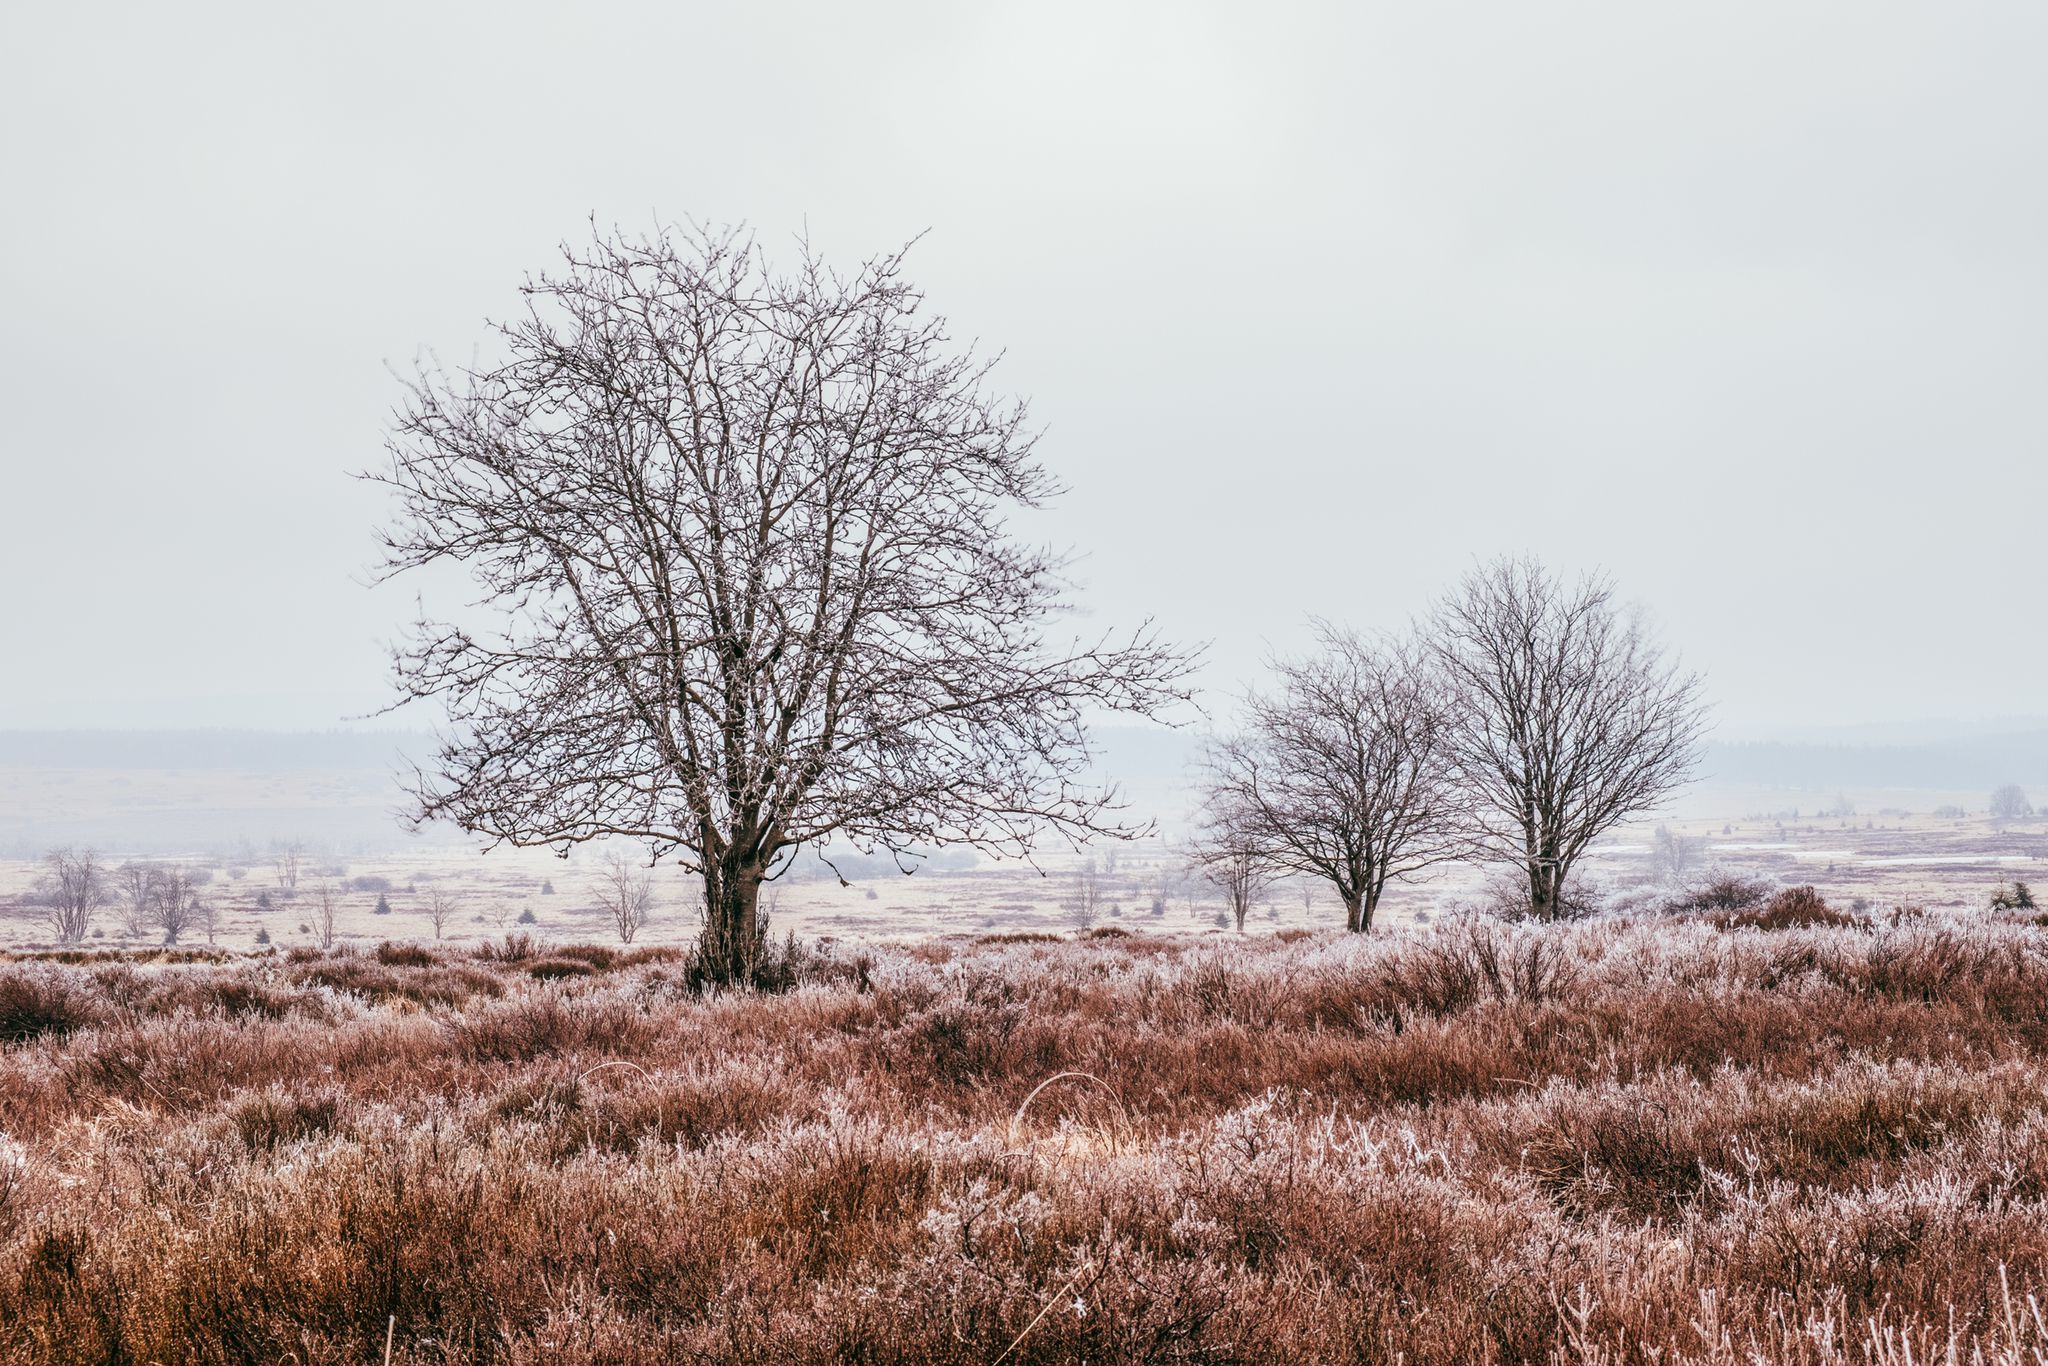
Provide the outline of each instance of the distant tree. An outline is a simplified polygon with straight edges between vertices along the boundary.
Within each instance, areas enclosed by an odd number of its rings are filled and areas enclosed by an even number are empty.
[[[323,881],[316,887],[312,920],[312,930],[323,950],[331,950],[337,942],[338,932],[339,895],[331,882]]]
[[[150,865],[130,861],[116,870],[114,880],[123,907],[122,926],[124,934],[131,938],[139,938],[148,933],[155,917],[157,869]]]
[[[386,895],[380,891],[372,913],[381,916],[392,914],[392,909]]]
[[[113,895],[113,878],[93,850],[59,849],[46,854],[45,862],[48,872],[41,890],[43,904],[52,929],[61,943],[74,944],[86,939],[94,917]]]
[[[1066,908],[1068,921],[1078,930],[1091,929],[1100,919],[1106,896],[1104,882],[1094,857],[1089,856],[1075,874]]]
[[[1568,585],[1532,559],[1499,559],[1474,571],[1434,612],[1429,641],[1459,700],[1451,746],[1458,770],[1474,799],[1483,846],[1519,864],[1528,884],[1529,913],[1538,920],[1556,919],[1566,913],[1564,891],[1576,863],[1593,841],[1623,819],[1650,810],[1686,782],[1696,763],[1705,719],[1699,678],[1670,663],[1638,618],[1617,608],[1611,582],[1595,575]]]
[[[1223,892],[1229,921],[1219,919],[1219,926],[1234,922],[1236,929],[1242,934],[1248,914],[1259,895],[1281,876],[1284,870],[1276,863],[1251,823],[1236,812],[1211,804],[1193,840],[1189,852],[1203,879]]]
[[[165,943],[174,945],[180,942],[182,935],[199,921],[199,903],[190,878],[185,869],[173,867],[156,870],[151,881],[151,925],[162,933]]]
[[[2024,790],[2018,784],[2005,784],[1992,793],[1989,806],[1991,816],[1994,821],[2004,822],[2025,819],[2034,815],[2034,809]]]
[[[1119,819],[1115,792],[1089,783],[1088,721],[1103,713],[1146,714],[1185,697],[1189,657],[1142,628],[1128,637],[1054,642],[1045,624],[1065,607],[1064,560],[1011,536],[1008,517],[1056,494],[1020,407],[986,392],[989,363],[954,345],[891,254],[842,276],[806,253],[782,274],[741,234],[660,233],[644,240],[605,235],[524,289],[529,311],[499,328],[492,367],[421,375],[397,421],[388,469],[371,476],[395,493],[400,515],[384,535],[389,575],[436,564],[463,565],[500,608],[489,630],[422,622],[395,661],[402,696],[443,706],[452,726],[416,787],[416,820],[445,819],[499,843],[557,848],[626,837],[702,876],[707,901],[700,961],[712,978],[747,979],[763,946],[759,893],[805,847],[834,843],[910,863],[945,845],[1022,855],[1047,836],[1137,835]]]
[[[430,887],[427,897],[427,914],[437,941],[443,937],[445,927],[455,911],[454,899],[439,886]]]
[[[596,895],[610,917],[622,943],[631,944],[638,933],[651,919],[653,900],[652,880],[645,861],[634,858],[621,851],[613,850],[607,854],[602,865]]]
[[[279,885],[287,894],[295,894],[301,873],[304,853],[302,845],[294,842],[277,848],[273,858]]]
[[[1675,832],[1660,824],[1654,832],[1651,859],[1653,876],[1659,881],[1668,885],[1680,882],[1705,860],[1706,840]]]
[[[225,924],[224,909],[218,898],[202,898],[194,901],[194,915],[210,946],[215,944],[219,933]]]
[[[1420,647],[1398,640],[1371,641],[1320,621],[1314,625],[1320,649],[1306,659],[1273,664],[1280,685],[1272,695],[1249,694],[1242,731],[1211,742],[1204,755],[1202,780],[1210,832],[1206,847],[1225,867],[1255,851],[1263,869],[1318,877],[1334,887],[1346,910],[1347,929],[1366,932],[1388,882],[1414,876],[1469,849],[1468,808],[1450,765],[1451,697]]]

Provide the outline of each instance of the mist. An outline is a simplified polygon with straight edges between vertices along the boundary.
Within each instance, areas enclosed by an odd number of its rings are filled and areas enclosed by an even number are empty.
[[[1707,679],[1723,735],[2039,715],[2048,653],[2032,514],[2048,495],[2041,440],[2048,94],[2037,74],[2048,17],[2034,5],[1613,5],[1549,6],[835,6],[351,7],[329,10],[14,7],[0,23],[0,236],[9,666],[0,671],[0,727],[335,726],[389,701],[384,646],[411,611],[410,589],[365,588],[384,500],[350,475],[377,462],[401,372],[427,350],[459,365],[520,302],[519,283],[597,225],[746,221],[779,256],[801,235],[848,265],[923,233],[908,270],[957,333],[1003,355],[997,382],[1031,399],[1045,458],[1070,489],[1029,531],[1077,550],[1088,627],[1154,618],[1173,639],[1209,643],[1201,682],[1222,703],[1320,615],[1366,628],[1398,626],[1480,557],[1530,551],[1567,570],[1604,567]]]

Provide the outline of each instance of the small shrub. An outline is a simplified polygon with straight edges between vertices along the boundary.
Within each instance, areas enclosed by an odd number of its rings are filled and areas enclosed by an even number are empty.
[[[267,928],[259,928],[256,933],[254,942],[259,945],[268,945],[272,942],[271,937]]]
[[[374,952],[375,961],[387,966],[402,967],[428,967],[434,965],[440,961],[431,951],[418,945],[407,943],[403,944],[388,941],[379,944]]]
[[[0,1043],[23,1043],[47,1036],[65,1036],[94,1022],[96,1014],[90,998],[54,971],[11,971],[0,975]]]
[[[476,956],[483,961],[513,964],[526,962],[538,956],[539,948],[530,934],[508,932],[500,945],[485,941],[476,949]]]
[[[382,916],[392,914],[392,909],[385,895],[380,894],[373,910],[373,914]]]
[[[533,925],[538,923],[537,917],[531,908],[524,908],[516,919],[516,923],[524,925]]]

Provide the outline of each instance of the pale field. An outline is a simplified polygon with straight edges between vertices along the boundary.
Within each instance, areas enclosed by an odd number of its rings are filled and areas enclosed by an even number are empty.
[[[617,937],[596,897],[601,851],[584,846],[565,859],[551,853],[404,838],[391,813],[396,804],[389,779],[360,773],[190,774],[18,770],[0,776],[0,848],[16,855],[0,859],[0,948],[47,945],[50,932],[26,897],[41,872],[34,850],[133,822],[152,831],[154,843],[126,850],[117,839],[94,839],[105,857],[179,863],[211,875],[200,895],[218,908],[217,942],[224,948],[253,949],[259,929],[278,947],[315,943],[313,889],[324,882],[339,889],[338,938],[355,943],[434,938],[425,910],[429,888],[440,887],[457,902],[446,937],[472,941],[522,930],[548,940],[605,942]],[[1982,793],[1851,790],[1855,818],[1817,816],[1838,794],[1700,786],[1687,794],[1661,823],[1705,845],[1702,864],[1819,888],[1832,902],[1883,909],[1900,903],[1963,911],[1984,905],[1993,886],[2019,877],[2048,889],[2048,816],[2000,828],[1982,815]],[[1060,848],[1031,864],[982,860],[973,869],[864,874],[842,887],[809,855],[798,866],[822,875],[783,878],[765,896],[774,933],[881,942],[930,936],[1073,931],[1077,868],[1093,857],[1104,889],[1098,923],[1137,930],[1221,934],[1222,897],[1188,873],[1168,834],[1103,845],[1081,855]],[[1389,891],[1377,924],[1393,928],[1454,913],[1482,896],[1488,871],[1461,866]],[[1617,832],[1581,865],[1589,880],[1622,900],[1647,900],[1653,820]],[[1269,889],[1247,926],[1255,932],[1341,924],[1342,909],[1328,889],[1294,880]],[[687,874],[656,868],[656,915],[637,943],[685,943],[697,933],[697,885]],[[325,831],[326,840],[309,839],[296,895],[284,888],[268,846],[246,832],[266,829]],[[96,920],[95,946],[140,946],[158,935],[126,935],[116,906]],[[1133,810],[1180,812],[1185,796],[1163,787],[1131,794]],[[375,914],[378,893],[348,885],[359,878],[387,879],[389,914]],[[1937,807],[1973,805],[1979,814],[1958,820],[1933,817]]]

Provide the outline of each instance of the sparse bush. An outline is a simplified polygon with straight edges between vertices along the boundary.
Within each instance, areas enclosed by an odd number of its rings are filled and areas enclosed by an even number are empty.
[[[1684,914],[1743,911],[1762,905],[1775,889],[1768,879],[1745,877],[1727,872],[1711,876],[1705,881],[1666,902],[1664,908],[1667,913]]]
[[[1856,927],[1865,923],[1856,916],[1829,906],[1813,886],[1804,885],[1783,889],[1762,905],[1715,912],[1709,915],[1710,922],[1722,929],[1742,928],[1776,930],[1821,926]]]
[[[1990,902],[1992,910],[2013,911],[2032,911],[2038,908],[2028,883],[2017,880],[2010,884],[2001,884],[1992,894]]]

